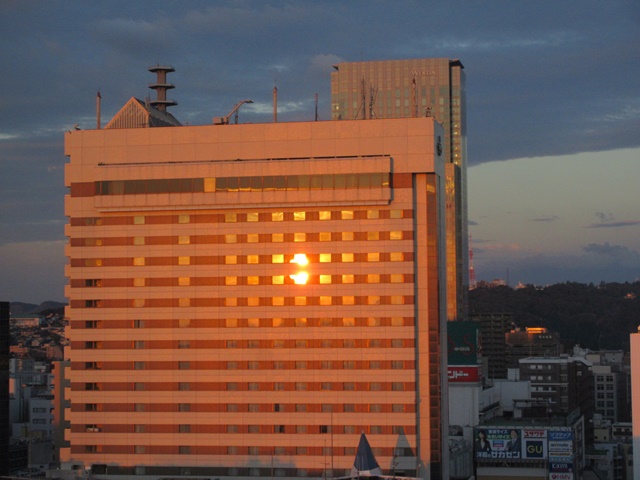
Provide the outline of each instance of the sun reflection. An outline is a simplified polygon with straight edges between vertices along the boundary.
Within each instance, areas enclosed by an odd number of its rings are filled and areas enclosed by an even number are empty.
[[[308,273],[304,272],[298,272],[297,274],[291,275],[290,274],[290,278],[294,281],[295,284],[306,284],[308,281],[309,276]]]
[[[300,266],[306,266],[309,262],[308,258],[307,258],[306,254],[296,253],[298,254],[294,254],[294,258],[290,261],[290,263],[294,263],[299,265]]]

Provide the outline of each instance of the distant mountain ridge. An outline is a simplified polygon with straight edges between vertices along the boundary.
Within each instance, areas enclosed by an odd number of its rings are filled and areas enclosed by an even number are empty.
[[[52,310],[56,310],[63,309],[67,304],[54,301],[45,301],[38,305],[29,303],[19,302],[10,302],[10,314],[13,316],[35,314],[39,314],[45,311]]]

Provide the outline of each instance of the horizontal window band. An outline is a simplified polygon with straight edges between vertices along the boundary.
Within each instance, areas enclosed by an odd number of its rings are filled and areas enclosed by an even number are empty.
[[[71,268],[88,267],[124,267],[129,266],[133,267],[156,266],[189,265],[229,265],[227,266],[254,264],[279,264],[290,263],[295,254],[284,254],[282,261],[274,262],[273,254],[250,255],[226,255],[162,256],[94,258],[90,257],[78,258],[70,257],[70,264]],[[413,252],[384,252],[352,253],[347,257],[348,252],[331,254],[311,253],[306,254],[310,264],[334,263],[375,263],[369,260],[368,253],[379,254],[376,262],[411,261],[413,257]],[[409,232],[401,232],[404,239]],[[324,259],[321,255],[327,255]]]
[[[295,361],[291,360],[283,361],[235,360],[230,358],[225,361],[208,360],[196,361],[163,361],[159,360],[151,361],[71,361],[71,371],[88,370],[113,371],[138,370],[169,372],[177,370],[230,371],[239,374],[249,374],[262,375],[259,371],[288,370],[360,370],[401,370],[405,372],[415,368],[415,362],[411,360],[362,361],[358,360],[311,361],[301,360]],[[360,344],[357,348],[390,348],[390,341],[380,341],[380,345],[373,346],[367,345],[367,341],[359,340]]]
[[[268,212],[260,211],[263,206],[256,206],[256,212],[247,212],[251,207],[245,206],[242,211],[230,213],[212,213],[148,214],[144,216],[144,224],[149,225],[176,224],[239,223],[294,221],[296,212],[292,210],[293,206],[289,205],[286,211],[274,211],[273,207]],[[339,210],[328,210],[318,209],[316,204],[316,209],[305,212],[305,221],[350,220],[374,220],[395,218],[393,212],[402,212],[398,218],[412,218],[414,210],[408,209],[378,208],[368,210],[363,208],[350,210],[343,208]],[[71,217],[70,226],[90,226],[131,225],[136,224],[137,215],[119,215],[118,216],[96,217]],[[352,215],[342,215],[345,211],[350,212]]]
[[[71,197],[78,197],[116,195],[165,194],[188,193],[222,193],[245,192],[284,191],[389,188],[390,173],[373,172],[371,173],[342,174],[298,175],[250,176],[191,178],[119,180],[96,181],[91,189],[91,182],[77,183],[71,183]]]
[[[302,348],[306,349],[313,348],[330,348],[323,347],[322,340],[298,338],[283,340],[225,340],[205,339],[183,340],[111,340],[97,341],[87,340],[83,341],[71,339],[71,348],[79,350],[114,350],[153,349],[170,350],[183,349],[187,350],[208,349],[273,349]],[[385,340],[386,348],[414,348],[414,339],[397,339]],[[364,339],[357,342],[351,339],[341,340],[344,348],[370,348]],[[353,346],[344,347],[344,342],[353,341]]]
[[[211,329],[225,328],[231,331],[240,329],[257,327],[262,328],[305,327],[331,328],[372,327],[380,328],[389,327],[415,327],[414,317],[393,317],[373,316],[371,317],[306,317],[302,319],[298,317],[291,317],[275,318],[271,317],[255,318],[199,318],[195,319],[185,318],[176,319],[156,318],[141,320],[131,320],[110,318],[99,320],[80,320],[70,319],[71,330],[86,329],[151,329],[184,328]],[[377,339],[370,339],[366,341],[372,342]]]
[[[159,420],[165,422],[167,418],[162,415],[170,412],[193,413],[218,413],[222,412],[237,413],[280,413],[280,408],[286,409],[295,409],[302,401],[295,404],[287,403],[236,403],[226,402],[158,403],[150,402],[146,403],[134,402],[125,403],[121,402],[89,403],[78,403],[71,404],[71,412],[84,412],[87,419],[93,412],[116,413],[133,412],[159,415],[146,417],[150,420]],[[359,403],[355,400],[341,403],[321,402],[315,403],[306,403],[307,413],[333,413],[335,422],[340,422],[340,413],[371,413],[371,403]],[[391,412],[400,414],[415,413],[415,402],[405,403],[399,400],[391,404]],[[403,393],[403,397],[411,397],[411,391]],[[383,409],[388,408],[389,403],[381,403]],[[98,422],[83,421],[84,424],[93,424]],[[245,422],[251,421],[245,417]],[[82,424],[78,421],[73,424]]]
[[[370,307],[389,305],[413,305],[415,297],[411,295],[381,295],[367,296],[363,295],[339,296],[331,296],[270,297],[220,297],[216,298],[206,297],[156,298],[110,299],[70,300],[69,305],[72,309],[114,308],[156,308],[179,307],[224,307],[228,308],[243,307],[286,307],[290,306],[303,307],[311,307],[320,306],[324,307],[339,306],[361,306],[366,305]]]

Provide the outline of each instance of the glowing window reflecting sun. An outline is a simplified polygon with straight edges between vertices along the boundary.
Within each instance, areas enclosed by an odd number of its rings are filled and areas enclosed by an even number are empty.
[[[306,272],[302,271],[295,274],[290,275],[290,277],[294,282],[295,284],[302,285],[307,284],[310,275]],[[296,264],[301,267],[308,265],[309,261],[306,254],[298,253],[290,260],[290,263]]]
[[[299,254],[294,254],[294,258],[290,261],[290,263],[294,263],[299,265],[300,266],[306,266],[309,262],[308,258],[307,258],[306,254],[301,254],[297,253]]]
[[[295,284],[306,284],[308,281],[309,276],[308,273],[304,272],[298,272],[297,274],[291,275],[290,274],[290,278],[294,281]]]

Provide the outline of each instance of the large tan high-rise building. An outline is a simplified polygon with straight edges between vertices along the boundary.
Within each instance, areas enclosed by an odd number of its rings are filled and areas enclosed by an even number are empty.
[[[443,58],[415,59],[379,61],[346,62],[336,65],[331,79],[333,120],[434,117],[444,126],[443,154],[446,164],[447,270],[447,315],[449,320],[466,319],[469,278],[467,204],[466,100],[464,67],[460,61]]]
[[[349,475],[361,433],[365,433],[383,471],[432,479],[447,478],[446,299],[444,295],[445,189],[444,129],[434,118],[420,118],[233,125],[182,126],[162,107],[132,99],[104,129],[73,131],[65,134],[67,196],[65,200],[68,267],[69,367],[70,447],[61,452],[63,467],[90,469],[95,479],[142,476],[147,479],[186,477],[223,478],[289,478]]]
[[[633,451],[633,461],[634,479],[640,472],[640,367],[640,327],[638,327],[638,332],[630,334],[631,376],[631,397],[632,407],[631,411],[632,423]]]

